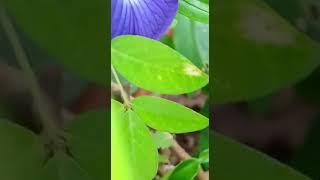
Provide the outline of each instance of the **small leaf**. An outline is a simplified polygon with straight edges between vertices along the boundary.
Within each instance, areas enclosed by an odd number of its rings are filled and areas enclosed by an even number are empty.
[[[189,159],[184,161],[179,164],[178,165],[171,173],[168,179],[169,180],[193,180],[196,176],[198,172],[199,168],[199,161],[195,159]]]
[[[112,63],[119,72],[130,82],[140,87],[157,93],[168,94],[180,94],[193,92],[205,86],[209,80],[208,76],[194,65],[186,58],[167,46],[158,41],[138,36],[121,36],[112,40],[112,46],[111,50],[112,58]]]
[[[212,169],[214,174],[215,179],[248,179],[271,180],[312,180],[291,168],[265,155],[235,141],[234,141],[215,133],[216,134],[211,134],[211,139],[214,139],[214,147],[210,147],[214,152],[212,156],[210,156],[210,161],[214,164]]]
[[[157,132],[153,134],[153,137],[154,141],[158,148],[159,148],[163,149],[168,148],[172,145],[173,141],[173,138],[171,134],[170,133],[162,132],[157,131]]]
[[[204,164],[204,163],[208,163],[209,161],[209,149],[207,149],[203,151],[200,153],[198,160],[199,158],[200,162]]]
[[[208,24],[209,22],[209,5],[198,0],[180,0],[179,3],[179,7],[178,12],[191,19],[197,21]]]
[[[106,117],[107,113],[103,111],[98,111],[94,112],[89,112],[82,114],[75,119],[69,128],[70,137],[68,142],[72,154],[75,160],[88,175],[94,179],[107,179],[107,164],[106,160],[108,156],[106,152],[107,151],[106,142],[108,141],[107,136],[107,121]]]
[[[202,115],[184,106],[179,104],[162,98],[150,96],[141,96],[133,100],[132,105],[133,105],[133,109],[146,124],[152,128],[161,131],[173,133],[183,133],[197,131],[203,129],[207,127],[209,123],[208,119]]]
[[[204,150],[209,148],[209,126],[208,128],[201,130],[199,137],[198,143],[197,150],[198,153],[202,152]],[[211,118],[210,120],[212,120]]]
[[[154,143],[150,132],[144,124],[134,112],[130,110],[125,110],[124,106],[120,103],[112,99],[111,104],[111,172],[111,180],[149,180],[153,179],[156,174],[157,170],[158,162],[158,154],[157,149]]]

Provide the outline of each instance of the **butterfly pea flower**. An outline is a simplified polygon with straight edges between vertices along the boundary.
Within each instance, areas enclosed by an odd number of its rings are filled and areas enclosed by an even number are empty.
[[[177,12],[178,6],[178,0],[112,0],[111,15],[111,29],[112,38],[122,35],[136,35],[143,36],[154,39],[159,39],[165,33],[167,29],[171,24]]]

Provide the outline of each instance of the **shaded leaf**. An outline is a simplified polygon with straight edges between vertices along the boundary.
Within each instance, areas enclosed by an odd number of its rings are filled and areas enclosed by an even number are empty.
[[[212,81],[214,88],[211,88],[211,96],[215,103],[221,103],[233,101],[247,100],[252,98],[256,98],[293,84],[310,74],[319,65],[319,59],[315,56],[319,54],[319,45],[300,32],[275,12],[261,0],[246,0],[242,1],[232,0],[225,1],[221,0],[214,1],[215,12],[212,18],[215,23],[214,32],[214,38],[212,45],[215,50],[214,55],[214,61],[210,64],[213,76]]]
[[[94,178],[89,176],[74,160],[66,155],[62,153],[58,153],[51,159],[47,162],[45,169],[47,175],[45,179],[52,180],[94,180]]]
[[[108,155],[106,152],[107,151],[106,142],[108,141],[107,136],[107,126],[106,111],[97,111],[95,112],[88,112],[81,115],[75,118],[69,129],[70,136],[68,140],[69,146],[72,154],[75,160],[84,171],[93,179],[107,179],[107,164],[106,160]]]
[[[209,23],[209,5],[198,0],[180,0],[179,3],[179,7],[178,12],[191,19],[197,21],[204,23]]]
[[[5,0],[5,5],[14,17],[18,25],[36,42],[42,47],[46,49],[72,71],[77,73],[90,80],[106,85],[106,79],[107,73],[105,65],[108,59],[105,47],[106,43],[105,38],[104,38],[108,31],[109,30],[105,27],[107,14],[105,13],[106,1],[102,0],[93,1],[89,3],[86,1],[64,1],[48,0],[44,1],[32,0],[25,1],[17,0]]]
[[[44,151],[41,145],[40,140],[37,136],[30,131],[19,126],[11,123],[7,121],[0,119],[0,142],[1,146],[0,151],[0,179],[7,180],[28,180],[43,179],[43,175]]]
[[[216,179],[242,179],[277,180],[310,180],[309,178],[296,171],[289,167],[265,155],[237,142],[217,134],[212,133],[210,137],[212,139],[214,139],[214,143],[210,149],[213,152],[210,156],[210,163],[214,163],[213,168],[211,168]]]

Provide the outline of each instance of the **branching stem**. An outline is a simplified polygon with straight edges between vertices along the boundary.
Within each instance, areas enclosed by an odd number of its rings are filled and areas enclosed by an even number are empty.
[[[25,76],[27,81],[29,85],[28,87],[34,101],[35,110],[36,110],[42,122],[43,126],[43,135],[53,141],[57,140],[58,132],[58,128],[55,122],[54,116],[51,111],[45,95],[43,93],[37,81],[36,75],[34,73],[28,61],[28,59],[23,47],[22,46],[17,33],[12,23],[6,13],[5,9],[2,5],[0,8],[0,20],[4,31],[12,47],[16,57],[17,62]]]

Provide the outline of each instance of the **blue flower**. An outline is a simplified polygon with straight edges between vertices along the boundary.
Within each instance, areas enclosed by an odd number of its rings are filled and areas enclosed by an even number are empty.
[[[111,14],[112,38],[121,35],[138,35],[143,36],[154,39],[159,39],[165,32],[170,25],[174,18],[176,14],[178,7],[178,0],[112,0]]]

